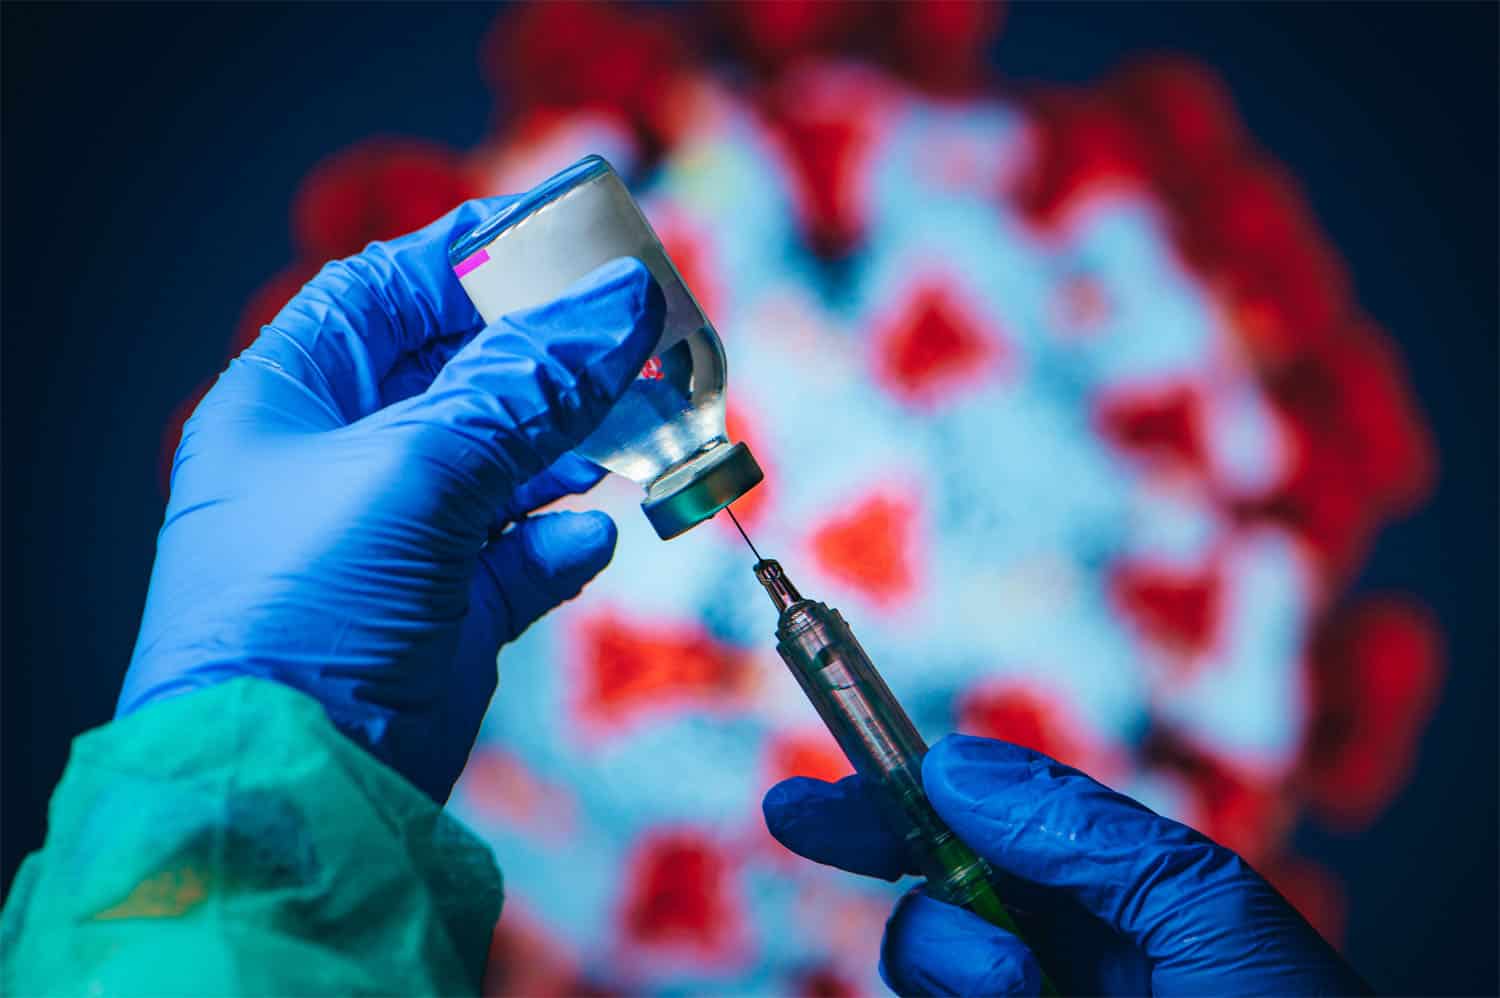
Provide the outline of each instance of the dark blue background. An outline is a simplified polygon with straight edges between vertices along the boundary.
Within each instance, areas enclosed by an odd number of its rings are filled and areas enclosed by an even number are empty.
[[[109,717],[135,634],[163,504],[157,487],[159,433],[176,403],[221,364],[239,308],[259,283],[291,259],[286,210],[297,182],[320,157],[370,133],[410,133],[468,147],[483,135],[494,106],[479,77],[475,48],[493,13],[483,6],[30,6],[3,5],[3,571],[4,879],[41,839],[46,798],[64,766],[69,738]],[[1142,49],[1192,52],[1224,73],[1254,134],[1304,181],[1320,217],[1352,265],[1361,302],[1397,337],[1442,449],[1441,488],[1427,508],[1384,534],[1358,588],[1413,590],[1436,609],[1448,637],[1449,679],[1411,787],[1370,831],[1345,839],[1307,826],[1297,833],[1304,851],[1335,869],[1349,886],[1349,954],[1378,989],[1406,993],[1493,993],[1497,990],[1496,273],[1497,8],[1492,5],[1044,5],[1013,8],[995,55],[1012,80],[1090,80]]]

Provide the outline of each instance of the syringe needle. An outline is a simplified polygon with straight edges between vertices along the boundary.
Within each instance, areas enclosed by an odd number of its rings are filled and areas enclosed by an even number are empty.
[[[728,515],[756,558],[758,562],[763,560],[745,531],[735,516],[731,508],[727,506],[723,508]]]

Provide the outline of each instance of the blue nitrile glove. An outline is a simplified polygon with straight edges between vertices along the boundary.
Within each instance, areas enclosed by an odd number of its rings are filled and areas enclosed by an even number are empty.
[[[573,597],[612,557],[616,528],[603,512],[525,515],[539,505],[592,486],[603,472],[566,452],[588,435],[639,371],[659,338],[664,312],[662,292],[639,261],[615,260],[577,282],[561,300],[484,325],[447,264],[448,244],[506,202],[492,199],[468,203],[423,230],[324,266],[220,378],[185,426],[138,642],[117,709],[123,715],[159,699],[238,676],[259,676],[295,687],[320,701],[338,727],[441,803],[461,771],[497,682],[496,651],[546,611]]]
[[[1039,753],[1003,742],[953,734],[934,745],[923,762],[923,782],[932,804],[959,837],[994,866],[1002,898],[1012,906],[1026,942],[970,913],[914,890],[898,903],[886,927],[879,970],[886,983],[899,994],[1036,995],[1040,986],[1039,960],[1063,995],[1366,994],[1369,988],[1284,899],[1233,852]],[[834,784],[798,777],[773,786],[763,802],[769,830],[784,845],[809,859],[888,880],[914,871],[898,838],[887,832],[857,775]]]

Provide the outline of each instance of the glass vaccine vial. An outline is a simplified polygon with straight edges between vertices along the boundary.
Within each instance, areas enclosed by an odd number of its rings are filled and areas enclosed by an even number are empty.
[[[647,219],[610,164],[599,156],[587,156],[515,200],[452,245],[448,258],[461,284],[486,322],[555,299],[574,281],[605,262],[624,256],[636,257],[649,269],[664,293],[666,312],[662,336],[647,363],[597,429],[575,449],[579,454],[644,487],[643,511],[661,539],[673,538],[715,514],[757,485],[764,475],[746,445],[728,442],[725,421],[726,362],[720,339],[680,277]]]

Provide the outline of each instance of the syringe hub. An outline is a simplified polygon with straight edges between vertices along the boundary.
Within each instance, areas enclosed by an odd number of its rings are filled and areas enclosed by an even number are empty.
[[[771,559],[765,559],[756,563],[753,570],[757,578],[765,589],[779,612],[785,611],[789,606],[804,599],[800,593],[787,577],[778,561]]]

